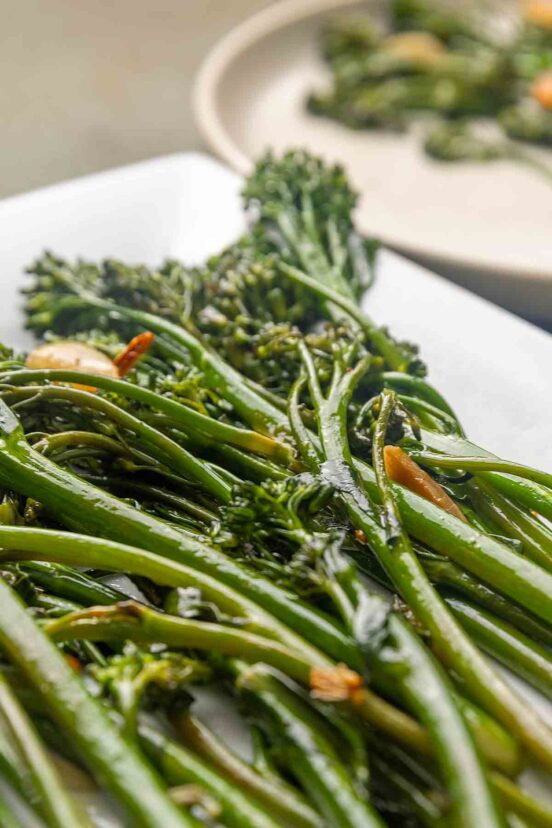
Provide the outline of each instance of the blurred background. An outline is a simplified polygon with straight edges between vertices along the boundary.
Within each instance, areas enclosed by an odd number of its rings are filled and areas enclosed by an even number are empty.
[[[243,18],[270,4],[267,0],[65,0],[0,0],[2,26],[0,56],[0,197],[72,177],[166,153],[201,148],[201,140],[193,122],[190,98],[193,78],[202,58],[219,38]]]
[[[216,42],[241,21],[271,4],[272,0],[16,0],[0,0],[2,27],[0,58],[0,198],[71,178],[165,154],[196,149],[206,149],[193,118],[191,100],[193,82],[199,66]],[[512,283],[507,296],[502,283],[496,286],[488,276],[482,281],[480,271],[449,265],[446,261],[425,258],[412,252],[410,256],[440,273],[550,329],[552,325],[552,291],[548,291],[546,302],[529,301],[530,283]],[[536,282],[538,295],[542,296],[541,282]]]

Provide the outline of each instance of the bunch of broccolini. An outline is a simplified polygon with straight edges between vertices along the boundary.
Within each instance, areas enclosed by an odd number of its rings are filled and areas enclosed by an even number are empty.
[[[61,779],[52,751],[83,769],[113,797],[131,825],[332,828],[379,826],[552,826],[552,811],[521,788],[517,778],[529,760],[552,773],[552,731],[488,656],[552,698],[552,475],[498,458],[469,442],[453,410],[425,378],[425,367],[414,345],[399,341],[363,313],[358,302],[371,280],[375,250],[353,227],[354,196],[342,171],[302,152],[290,152],[281,159],[263,158],[244,187],[250,227],[246,236],[198,269],[169,260],[156,271],[115,261],[69,263],[48,252],[33,265],[26,300],[28,326],[49,343],[24,357],[2,348],[0,367],[0,774],[14,792],[0,814],[4,825],[18,825],[12,802],[22,797],[44,824],[66,828],[92,822]],[[193,710],[194,695],[213,684],[240,713],[251,730],[250,758],[235,754]],[[68,351],[85,348],[102,370],[66,360]]]

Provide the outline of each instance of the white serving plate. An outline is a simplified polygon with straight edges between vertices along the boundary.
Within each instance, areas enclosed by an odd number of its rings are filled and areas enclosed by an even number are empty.
[[[25,349],[33,341],[23,328],[20,291],[25,284],[24,267],[46,248],[68,257],[80,256],[94,260],[112,257],[155,265],[170,255],[195,264],[233,241],[245,228],[239,197],[242,179],[206,156],[192,153],[170,156],[76,180],[0,202],[0,342]],[[376,284],[366,298],[364,307],[379,322],[388,324],[396,335],[418,342],[429,365],[431,380],[448,398],[465,425],[471,438],[499,454],[552,470],[552,445],[548,436],[552,403],[551,375],[552,357],[552,336],[393,253],[383,249]],[[240,752],[247,755],[249,749],[246,734],[234,712],[211,691],[198,694],[197,711]],[[515,684],[552,724],[552,708],[539,694],[514,679]],[[100,826],[116,825],[107,815],[105,800],[95,800],[94,809]],[[548,782],[531,773],[527,783],[542,796],[546,796]]]
[[[195,109],[197,122],[209,147],[240,173],[247,173],[253,160],[270,147],[279,150],[300,145],[344,163],[362,196],[358,218],[363,229],[384,240],[389,246],[431,264],[462,284],[522,314],[552,320],[552,186],[532,171],[512,162],[441,164],[425,157],[415,130],[406,136],[377,131],[353,131],[338,123],[310,115],[303,105],[310,90],[326,85],[328,73],[318,53],[318,38],[323,22],[337,12],[368,11],[382,19],[386,0],[281,0],[234,29],[215,47],[205,61],[195,84]],[[552,164],[552,150],[529,150],[534,153]],[[512,0],[501,0],[498,7],[504,9],[512,5]]]

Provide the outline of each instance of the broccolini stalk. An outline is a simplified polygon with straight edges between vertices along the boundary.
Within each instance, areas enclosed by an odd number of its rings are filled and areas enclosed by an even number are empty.
[[[552,828],[552,810],[545,804],[535,799],[525,791],[520,788],[510,780],[498,773],[492,773],[493,786],[502,803],[505,810],[527,820],[527,825],[533,828]]]
[[[242,420],[255,429],[270,436],[279,431],[285,435],[288,426],[286,417],[243,381],[243,377],[217,354],[208,348],[195,336],[183,327],[161,317],[141,310],[116,304],[97,295],[76,280],[72,272],[54,259],[49,259],[51,270],[48,277],[48,289],[45,294],[35,293],[29,315],[29,325],[34,328],[44,330],[55,326],[56,318],[65,314],[75,315],[84,311],[89,317],[95,314],[99,319],[130,323],[135,331],[148,330],[156,334],[156,346],[180,359],[190,361],[201,371],[205,385],[216,390],[220,395],[231,403]],[[56,289],[51,288],[54,280]]]
[[[511,537],[521,541],[524,553],[535,562],[550,572],[552,568],[552,531],[541,521],[531,514],[515,505],[510,499],[502,495],[488,481],[475,478],[468,486],[470,497],[480,514],[488,519]]]
[[[525,478],[493,471],[480,471],[478,477],[487,481],[502,494],[528,509],[536,512],[548,520],[552,520],[552,491],[536,482]],[[444,455],[475,457],[486,457],[496,459],[493,454],[466,440],[454,435],[443,435],[421,428],[421,440],[424,446],[432,452]]]
[[[201,590],[203,595],[212,600],[230,614],[244,613],[244,604],[236,604],[223,586],[190,568],[152,553],[106,540],[57,531],[29,528],[0,526],[0,560],[30,560],[55,561],[65,564],[79,566],[85,560],[90,567],[104,570],[125,572],[146,577],[159,584],[176,587],[193,585]],[[368,688],[364,688],[364,702],[360,713],[368,722],[409,748],[428,754],[431,750],[427,735],[421,727],[407,715],[374,694]],[[294,644],[295,655],[306,653],[310,664],[330,667],[331,663],[315,650]],[[252,629],[260,630],[258,624]]]
[[[267,634],[291,645],[299,652],[309,653],[313,664],[323,657],[315,645],[336,658],[347,658],[353,667],[360,660],[355,643],[330,619],[300,601],[293,595],[248,570],[221,552],[187,533],[134,508],[62,469],[30,448],[15,417],[7,406],[0,400],[0,480],[4,480],[8,487],[40,501],[48,511],[69,527],[155,551],[184,565],[191,584],[197,585],[207,598],[232,614],[248,618],[258,631],[265,630]],[[285,623],[293,625],[294,632]]]
[[[32,581],[56,595],[84,605],[99,604],[112,604],[125,599],[125,595],[73,567],[45,562],[33,561],[25,564],[21,569],[31,577]]]
[[[363,370],[362,363],[348,374],[336,364],[336,370],[327,399],[323,396],[310,354],[303,348],[303,356],[311,394],[316,410],[325,460],[321,468],[338,491],[354,526],[364,532],[368,542],[397,589],[415,614],[418,620],[431,634],[433,648],[443,662],[459,676],[469,689],[470,695],[517,737],[548,769],[552,769],[552,732],[534,712],[526,706],[490,666],[467,637],[432,587],[419,562],[407,544],[401,544],[395,549],[395,537],[402,537],[402,528],[394,504],[400,487],[390,487],[385,474],[382,455],[385,437],[385,420],[381,420],[374,442],[374,464],[379,470],[379,477],[373,489],[374,497],[383,501],[384,523],[382,528],[377,507],[369,501],[357,481],[348,443],[346,422],[348,402],[353,389]],[[387,414],[394,398],[384,392]],[[548,574],[538,568],[538,583]],[[401,515],[405,520],[401,500],[397,498]],[[455,525],[461,526],[463,522],[451,517]],[[498,562],[493,559],[492,566],[498,568]],[[541,597],[548,602],[545,591]],[[530,587],[538,585],[528,581]]]
[[[349,774],[324,731],[324,722],[307,703],[266,667],[260,664],[250,668],[236,666],[238,673],[236,684],[240,696],[251,704],[263,727],[267,729],[272,740],[280,747],[293,774],[330,826],[337,828],[370,828],[385,825],[353,783]]]
[[[200,590],[204,599],[213,602],[221,609],[234,616],[247,617],[250,621],[249,629],[268,635],[268,641],[278,645],[279,626],[275,620],[272,626],[263,626],[260,610],[243,598],[215,580],[181,564],[142,550],[109,541],[57,531],[7,527],[0,526],[0,544],[8,550],[0,552],[0,558],[14,560],[20,559],[47,560],[53,559],[78,566],[85,560],[88,566],[105,570],[126,572],[147,577],[159,584],[175,587],[195,587]],[[330,664],[324,655],[291,633],[284,632],[281,637],[297,660],[301,657],[309,659],[306,663],[317,664]]]
[[[504,621],[500,621],[485,611],[456,598],[447,598],[445,602],[459,620],[466,631],[480,647],[521,677],[552,699],[552,657],[548,650],[535,643]]]
[[[375,373],[366,378],[369,388],[376,388],[379,392],[382,388],[386,387],[397,392],[430,404],[440,410],[451,418],[462,437],[463,435],[462,429],[456,414],[441,394],[423,378],[404,373],[393,371],[385,371],[379,373]]]
[[[398,650],[402,670],[399,681],[400,692],[428,728],[437,751],[437,756],[452,800],[454,812],[459,823],[474,826],[482,824],[501,825],[502,821],[486,783],[485,774],[474,744],[460,712],[452,698],[448,681],[418,641],[414,633],[397,617],[389,616],[389,630]],[[352,392],[366,366],[361,362],[347,373],[347,365],[337,360],[328,396],[323,396],[310,355],[304,347],[303,355],[311,396],[314,402],[325,463],[320,468],[328,481],[332,478],[354,524],[365,531],[378,556],[385,560],[391,555],[397,560],[413,557],[408,538],[402,529],[396,508],[390,492],[382,493],[383,528],[379,522],[379,515],[356,485],[347,439],[346,412]],[[392,392],[383,392],[382,415],[386,427],[394,397]],[[384,458],[374,453],[376,475],[380,474]],[[375,669],[384,669],[385,657],[375,660]],[[474,799],[468,791],[479,790],[473,810]],[[363,524],[357,522],[360,514]]]
[[[136,384],[120,379],[81,372],[70,371],[59,369],[36,370],[21,368],[16,371],[3,371],[0,375],[0,384],[8,386],[26,385],[41,382],[71,382],[82,384],[83,380],[104,391],[113,393],[163,413],[176,426],[193,435],[198,434],[217,441],[273,458],[277,461],[286,462],[291,461],[291,452],[288,446],[266,435],[219,421],[181,403]],[[43,389],[55,399],[67,399],[63,392],[70,389],[57,388],[58,395],[54,395],[54,389]],[[87,398],[88,406],[93,407],[94,403]]]
[[[456,457],[412,450],[408,454],[417,462],[434,467],[448,469],[464,469],[474,474],[484,471],[492,471],[516,475],[533,481],[552,489],[552,474],[548,473],[510,461],[488,456],[480,456],[470,457],[462,456]]]
[[[186,746],[211,763],[223,774],[261,803],[279,818],[300,828],[318,828],[319,816],[307,803],[295,788],[274,775],[262,774],[231,751],[221,739],[201,721],[186,711],[181,710],[171,713],[171,723]]]
[[[235,784],[234,780],[226,778],[218,769],[190,750],[169,738],[159,730],[142,721],[139,725],[139,741],[144,751],[155,764],[168,783],[172,786],[195,784],[206,790],[214,797],[221,808],[220,818],[228,828],[277,828],[281,823],[270,815],[268,810],[245,791]]]
[[[308,288],[334,305],[351,317],[366,337],[369,343],[385,360],[391,370],[406,373],[409,369],[416,370],[418,366],[414,359],[412,354],[391,339],[385,331],[374,324],[354,301],[318,281],[295,267],[282,263],[278,266],[282,273],[294,281]]]
[[[475,603],[496,617],[502,619],[533,640],[552,648],[552,630],[546,625],[524,609],[507,598],[479,581],[468,573],[464,571],[447,559],[419,550],[418,554],[425,571],[440,590],[444,590],[448,593],[451,589],[454,594],[466,597],[471,603]]]
[[[402,486],[391,484],[391,489],[397,501],[402,520],[407,532],[419,541],[452,560],[461,567],[516,601],[548,624],[552,619],[551,584],[550,573],[498,541],[455,517]],[[354,465],[364,488],[370,497],[377,500],[378,490],[373,468],[357,460]]]
[[[0,595],[3,610],[0,616],[0,646],[11,662],[17,666],[42,699],[49,714],[59,727],[72,739],[84,761],[99,783],[105,786],[123,806],[134,825],[152,828],[161,824],[177,828],[196,826],[196,822],[175,806],[170,800],[157,777],[132,746],[122,738],[101,706],[93,700],[61,654],[28,615],[10,588],[0,578]]]
[[[52,828],[73,828],[77,824],[85,828],[92,825],[82,810],[78,808],[66,791],[39,737],[4,676],[0,673],[0,714],[17,751],[28,769],[30,782],[36,799],[32,804],[38,812]]]
[[[40,401],[62,401],[78,408],[88,409],[104,416],[112,422],[136,435],[139,445],[156,460],[163,463],[174,472],[197,483],[217,500],[227,502],[231,497],[230,486],[207,464],[199,460],[187,450],[164,434],[110,401],[95,394],[75,389],[52,386],[43,387],[30,385],[14,395],[16,400],[32,399],[33,403]],[[53,441],[61,439],[57,434],[45,439],[46,447]],[[100,439],[104,436],[98,435]]]
[[[0,824],[1,828],[25,828],[13,811],[13,802],[8,803],[4,797],[0,802]]]
[[[161,642],[170,647],[202,650],[240,658],[249,662],[264,661],[308,686],[313,665],[301,655],[273,640],[240,629],[209,622],[185,619],[158,612],[132,600],[109,607],[91,607],[45,623],[44,629],[56,641],[86,640],[123,643],[128,640],[138,644],[149,644]]]

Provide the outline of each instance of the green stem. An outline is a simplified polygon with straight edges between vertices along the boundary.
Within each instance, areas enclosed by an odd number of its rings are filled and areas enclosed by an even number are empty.
[[[552,571],[552,533],[543,523],[499,493],[488,481],[477,478],[468,484],[468,489],[472,501],[480,514],[487,518],[510,536],[522,542],[524,553],[534,561],[548,571]]]
[[[0,579],[0,597],[2,608],[0,616],[0,645],[11,662],[17,666],[42,698],[50,716],[75,744],[88,767],[100,783],[105,786],[124,807],[133,824],[145,828],[169,827],[180,828],[196,826],[196,822],[178,809],[170,800],[158,779],[129,743],[122,738],[101,706],[91,697],[55,646],[30,618],[10,588]]]
[[[67,402],[72,406],[87,408],[100,413],[123,428],[135,433],[141,442],[154,458],[159,459],[175,472],[198,483],[218,500],[226,504],[231,498],[231,488],[206,463],[197,459],[183,447],[137,417],[129,413],[110,401],[93,393],[56,386],[28,386],[20,391],[23,398],[50,400],[61,400]],[[48,438],[51,443],[58,435]],[[94,375],[90,375],[91,382]],[[101,439],[102,435],[96,435]]]
[[[208,592],[228,595],[235,608],[242,606],[246,617],[255,618],[258,625],[264,624],[269,634],[289,643],[300,651],[309,651],[312,664],[322,657],[314,647],[318,647],[335,658],[348,660],[354,668],[361,658],[356,643],[329,618],[297,599],[295,595],[254,573],[193,535],[140,511],[54,464],[28,446],[17,420],[7,406],[0,399],[0,476],[10,488],[33,497],[66,526],[98,536],[119,540],[139,548],[149,549],[184,564],[197,576],[201,573],[208,582]],[[315,645],[310,648],[305,639]]]
[[[404,526],[408,533],[421,542],[442,554],[520,604],[548,623],[552,623],[552,575],[531,561],[473,527],[449,514],[440,508],[400,485],[392,484],[391,488],[396,499]],[[365,463],[356,460],[355,467],[370,498],[378,498],[378,490],[373,469]]]
[[[84,573],[75,568],[47,562],[34,561],[25,564],[22,569],[33,581],[55,595],[62,597],[83,605],[102,604],[106,605],[115,603],[119,600],[124,600],[125,596],[121,593]],[[81,560],[81,564],[86,564],[85,560]]]
[[[279,268],[284,274],[295,282],[309,288],[318,296],[338,307],[354,320],[378,353],[382,356],[392,370],[401,372],[408,370],[408,363],[403,352],[383,329],[377,327],[358,306],[355,302],[305,273],[297,268],[280,261]]]
[[[446,434],[451,433],[461,434],[460,428],[457,421],[452,417],[441,409],[424,400],[408,395],[398,394],[398,398],[408,410],[414,414],[418,419],[420,424]]]
[[[229,828],[277,828],[281,823],[270,816],[267,810],[254,800],[240,787],[220,773],[217,768],[181,745],[172,740],[155,728],[143,722],[138,725],[139,741],[145,753],[155,764],[168,783],[172,786],[196,784],[214,796],[221,808],[220,820]]]
[[[479,581],[447,559],[436,556],[419,553],[420,560],[425,571],[441,591],[445,588],[446,593],[450,587],[457,596],[458,592],[493,615],[504,620],[530,638],[550,648],[552,647],[552,631],[547,625],[507,598]]]
[[[239,428],[215,419],[167,397],[125,380],[106,377],[79,371],[70,371],[59,369],[47,369],[41,370],[21,369],[0,375],[2,385],[11,386],[28,385],[41,382],[64,382],[80,384],[84,383],[121,396],[161,412],[186,432],[201,434],[219,442],[271,457],[282,462],[288,462],[290,458],[290,451],[289,447],[269,436],[244,428]]]
[[[233,405],[240,418],[254,429],[271,436],[280,431],[284,436],[288,431],[287,417],[248,386],[239,372],[234,369],[217,354],[209,349],[189,331],[178,325],[151,313],[124,306],[99,298],[92,294],[84,294],[68,296],[63,299],[63,307],[66,311],[84,308],[88,311],[94,309],[116,322],[127,321],[136,324],[136,333],[147,329],[158,335],[159,348],[165,343],[168,349],[177,352],[180,358],[183,351],[202,373],[205,386],[212,388]]]
[[[492,776],[493,785],[506,810],[528,820],[529,825],[533,828],[552,828],[552,810],[540,801],[536,800],[503,775],[495,772]]]
[[[180,618],[155,611],[133,601],[129,601],[109,607],[95,607],[72,613],[66,616],[46,622],[43,629],[57,642],[82,640],[118,643],[128,640],[141,644],[150,644],[160,642],[170,647],[201,650],[240,658],[249,662],[262,661],[275,667],[308,687],[312,664],[299,655],[276,642],[242,630],[213,623]]]
[[[171,722],[185,745],[211,763],[227,777],[240,789],[244,789],[285,823],[290,822],[298,828],[316,828],[319,824],[319,817],[294,788],[273,776],[269,777],[258,772],[228,748],[224,742],[202,722],[185,711],[171,715]]]
[[[93,432],[73,430],[54,434],[43,437],[34,444],[33,448],[47,456],[54,455],[69,446],[83,446],[87,448],[94,448],[103,451],[107,454],[111,454],[129,459],[138,457],[143,461],[145,456],[132,451],[124,445],[105,435]]]
[[[448,678],[440,669],[406,622],[396,616],[391,616],[389,622],[390,633],[403,670],[400,679],[400,693],[409,707],[426,726],[432,737],[451,801],[453,823],[463,826],[504,825],[503,819],[497,810],[488,786],[484,770],[466,724],[452,693]]]
[[[399,394],[405,394],[411,397],[417,398],[428,403],[448,415],[456,424],[457,429],[463,434],[459,421],[453,410],[441,394],[424,379],[406,373],[386,371],[378,374],[371,374],[365,379],[370,387],[388,388],[395,391]]]
[[[407,603],[416,610],[417,617],[431,634],[433,646],[440,659],[461,678],[480,705],[499,720],[511,733],[519,739],[548,770],[552,770],[552,732],[536,713],[522,701],[490,665],[464,633],[432,588],[415,555],[399,556],[391,552],[377,555]],[[463,565],[463,553],[472,551],[463,542],[464,527],[469,541],[473,546],[475,531],[426,501],[427,506],[438,513],[425,525],[424,540],[431,539],[443,554],[455,555],[456,560]],[[416,526],[425,506],[421,506],[421,513],[417,513],[411,497],[402,497],[405,490],[398,486],[392,486],[406,529],[412,531],[408,516],[414,516]],[[365,531],[371,528],[361,510],[353,509],[351,504],[351,518],[354,524]],[[371,480],[368,490],[377,493],[372,470],[368,479],[368,466],[362,469],[363,481]],[[487,543],[477,543],[474,548],[490,553]],[[489,573],[498,562],[490,554],[488,566]],[[454,539],[454,549],[441,541],[448,536]],[[423,499],[409,493],[415,499],[423,504]],[[500,544],[496,544],[500,553],[504,549]],[[447,524],[454,521],[451,532]],[[408,509],[403,508],[408,502]]]
[[[431,634],[434,650],[449,669],[454,670],[466,684],[471,695],[521,741],[547,768],[552,770],[552,732],[534,711],[527,707],[498,675],[464,633],[433,588],[416,557],[407,545],[399,544],[396,548],[386,540],[397,535],[397,517],[389,512],[395,498],[406,528],[410,532],[400,495],[401,487],[386,486],[387,525],[385,533],[375,515],[375,509],[356,482],[347,438],[346,421],[348,398],[352,384],[352,374],[345,374],[344,384],[335,384],[327,400],[320,406],[320,390],[310,355],[305,349],[303,353],[313,400],[318,403],[320,434],[326,458],[332,465],[331,481],[337,488],[354,526],[365,533],[369,543],[401,595],[415,613],[419,621]],[[552,620],[552,588],[539,589],[549,574],[517,555],[513,559],[516,565],[512,570],[509,550],[504,550],[504,556],[508,551],[508,582],[530,564],[530,577],[521,583],[521,592],[525,598],[533,591],[551,609],[544,608],[544,614]],[[436,510],[435,525],[441,531],[451,523],[456,546],[465,551],[459,536],[461,526],[473,543],[475,531],[461,521],[446,515],[449,521],[443,519],[444,512],[426,501],[426,505]],[[377,501],[382,495],[372,468],[363,465],[363,483],[370,477],[372,484],[369,490]],[[500,561],[493,557],[487,564],[494,576],[487,579],[495,583]],[[381,427],[377,441],[374,437],[375,459],[383,451]],[[418,513],[413,509],[415,520],[419,522]],[[500,544],[496,544],[500,554],[503,550]],[[416,497],[416,503],[424,500]]]
[[[463,627],[480,647],[521,677],[552,699],[552,656],[543,648],[533,642],[506,622],[500,621],[485,611],[455,598],[447,598],[446,603],[460,621]]]
[[[452,696],[452,688],[444,674],[440,674],[439,670],[404,621],[392,616],[389,621],[390,630],[404,662],[410,670],[402,677],[400,691],[405,695],[410,707],[425,724],[433,738],[453,809],[453,819],[460,825],[504,825],[503,818],[496,808],[488,787],[484,770],[465,722]],[[415,560],[409,539],[402,527],[396,502],[386,474],[383,451],[390,417],[396,402],[394,391],[384,390],[381,396],[381,406],[373,437],[373,462],[380,499],[383,508],[386,544],[378,543],[377,551],[387,562],[387,570],[396,583],[407,580],[398,561]],[[415,601],[411,605],[420,621],[420,605]],[[432,597],[435,608],[440,602],[434,592]]]
[[[548,520],[552,520],[552,491],[536,482],[518,476],[491,471],[483,471],[479,476],[488,481],[503,494],[528,509],[533,510]],[[444,435],[421,429],[422,442],[431,452],[458,457],[464,456],[471,457],[481,456],[495,459],[495,455],[470,442],[455,435]]]
[[[245,670],[241,670],[237,680],[237,686],[240,696],[247,700],[261,718],[264,725],[276,742],[282,744],[294,776],[323,816],[328,825],[337,828],[381,828],[384,824],[365,799],[356,789],[347,770],[339,759],[333,747],[325,735],[323,723],[312,708],[265,667],[257,665]]]
[[[441,468],[462,469],[474,473],[478,473],[482,471],[493,471],[516,475],[533,481],[547,487],[552,488],[552,474],[513,462],[487,456],[453,456],[413,450],[408,450],[409,455],[417,462]]]
[[[82,810],[78,808],[66,791],[40,739],[34,729],[27,715],[17,700],[4,676],[0,674],[0,712],[7,727],[14,745],[28,768],[31,782],[37,797],[35,807],[51,828],[73,828],[77,824],[85,827],[91,825]]]
[[[0,547],[4,547],[7,551],[0,551],[0,560],[33,560],[52,561],[77,566],[85,562],[88,566],[102,570],[117,571],[146,577],[158,584],[174,587],[196,586],[207,600],[211,600],[231,615],[247,614],[249,605],[243,597],[230,593],[223,585],[191,568],[149,552],[102,539],[50,530],[0,526]],[[430,744],[424,731],[415,721],[366,688],[361,714],[371,724],[406,746],[426,754],[430,753]],[[327,665],[331,663],[315,650],[287,641],[297,654],[303,652],[312,664]],[[265,631],[261,625],[253,623],[253,629]]]
[[[309,389],[316,408],[320,437],[327,464],[331,463],[335,473],[334,482],[354,525],[364,530],[369,542],[400,590],[408,584],[410,605],[418,616],[432,616],[435,607],[442,608],[448,619],[448,613],[431,587],[413,554],[407,536],[403,531],[392,491],[388,483],[383,462],[383,448],[388,420],[395,401],[393,392],[383,392],[381,410],[374,436],[374,462],[382,511],[382,526],[373,507],[356,485],[348,442],[346,422],[349,399],[363,369],[362,363],[353,371],[339,375],[336,370],[327,398],[323,398],[310,355],[305,347],[301,352],[309,381]],[[457,821],[463,825],[502,825],[503,821],[496,809],[485,779],[485,774],[470,734],[451,696],[445,679],[417,643],[413,634],[399,622],[391,619],[389,623],[395,628],[394,633],[401,647],[401,655],[410,672],[401,676],[401,689],[430,732],[451,797]],[[419,587],[412,595],[412,563],[417,577],[431,600],[431,604],[417,602]],[[457,639],[462,636],[461,630],[454,630]],[[431,695],[431,701],[425,694],[425,687]]]
[[[13,811],[11,807],[11,803],[9,803],[4,799],[0,799],[0,828],[25,828]]]
[[[54,561],[75,566],[85,564],[90,567],[110,571],[117,571],[146,577],[158,584],[174,587],[195,587],[200,590],[203,598],[214,603],[223,611],[235,617],[244,617],[250,620],[249,628],[275,639],[281,631],[281,640],[298,655],[302,654],[310,664],[329,664],[323,655],[283,628],[248,600],[215,579],[190,567],[143,550],[107,540],[53,530],[0,526],[0,545],[5,551],[0,552],[0,560],[31,560]]]

